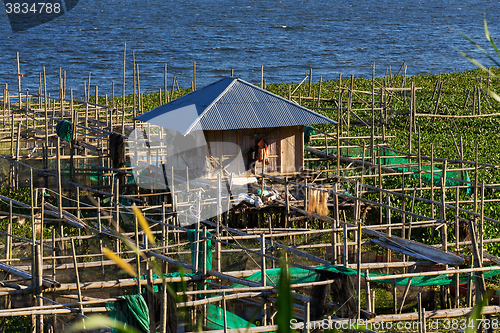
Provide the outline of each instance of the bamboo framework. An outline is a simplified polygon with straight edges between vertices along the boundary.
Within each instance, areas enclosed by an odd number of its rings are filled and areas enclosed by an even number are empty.
[[[134,92],[132,105],[125,105],[125,90],[122,96],[99,96],[97,85],[91,97],[90,76],[85,85],[85,99],[75,100],[71,89],[69,99],[61,73],[57,97],[48,96],[44,73],[37,94],[4,88],[0,116],[0,160],[6,188],[28,192],[29,204],[19,198],[0,195],[1,207],[0,218],[6,220],[0,269],[3,273],[0,290],[3,301],[0,317],[32,316],[32,332],[57,331],[64,325],[94,313],[106,312],[106,303],[117,301],[117,296],[163,283],[190,282],[188,289],[177,293],[185,299],[177,303],[192,330],[207,325],[207,304],[220,305],[225,319],[227,308],[245,304],[259,310],[259,326],[250,328],[251,333],[275,331],[277,287],[266,274],[286,261],[290,266],[313,272],[320,266],[338,265],[356,270],[355,298],[358,318],[365,314],[371,321],[425,320],[431,318],[462,316],[479,300],[487,285],[482,272],[497,270],[500,259],[484,250],[486,245],[500,240],[486,238],[484,226],[500,223],[486,214],[499,197],[500,184],[486,184],[481,175],[498,169],[498,164],[478,163],[477,154],[473,162],[464,158],[462,141],[458,147],[459,159],[434,156],[432,146],[430,157],[422,154],[418,117],[491,117],[499,114],[481,111],[481,88],[474,87],[471,115],[454,116],[438,114],[443,82],[436,82],[434,111],[418,111],[418,87],[406,80],[404,63],[398,74],[401,85],[390,74],[382,85],[376,87],[373,78],[371,91],[357,90],[352,79],[340,79],[338,88],[326,92],[320,79],[317,91],[312,88],[312,69],[295,88],[289,87],[288,98],[313,110],[333,112],[339,122],[335,129],[316,129],[304,151],[305,168],[282,178],[270,175],[263,170],[254,170],[255,188],[280,194],[258,206],[242,203],[226,211],[221,205],[231,207],[237,198],[224,195],[220,182],[231,185],[233,175],[221,172],[211,187],[189,178],[188,171],[180,175],[171,170],[171,178],[185,177],[184,188],[153,186],[148,189],[131,180],[134,175],[132,167],[114,165],[111,156],[110,135],[127,136],[138,127],[150,135],[162,137],[162,130],[132,119],[144,111],[143,95],[140,91],[139,68],[134,59]],[[468,273],[469,279],[466,285],[440,286],[441,310],[425,309],[419,293],[418,314],[402,313],[405,303],[410,301],[411,279],[424,276],[456,276]],[[311,323],[312,288],[337,282],[333,279],[292,284],[294,317]],[[408,118],[408,151],[393,150],[386,128],[396,100],[403,103],[406,109],[396,111]],[[393,303],[391,314],[377,315],[374,287],[388,276],[369,275],[374,272],[390,274]],[[188,240],[189,207],[215,207],[217,215],[210,219],[197,218],[194,242]],[[104,255],[103,248],[109,248],[134,268],[136,274],[147,278],[134,280]],[[156,244],[150,244],[132,211],[131,204],[138,206],[145,216],[156,238]],[[158,105],[172,100],[179,86],[174,76],[170,93],[167,89],[167,68],[165,64],[164,94],[160,89]],[[161,264],[165,273],[185,271],[199,274],[184,276],[152,277],[152,259]],[[441,244],[431,246],[420,244],[414,239],[425,230],[431,230],[433,237],[441,237]],[[329,319],[342,324],[341,305],[328,301]],[[56,126],[66,120],[72,127],[70,141],[63,140]],[[141,155],[152,165],[151,156],[162,156],[166,148],[161,144],[147,147],[154,153]],[[353,123],[370,128],[371,134],[362,136],[352,134]],[[206,251],[209,241],[214,243],[213,266],[207,267]],[[31,239],[15,236],[16,227],[31,230]],[[214,199],[203,201],[199,191],[215,190]],[[497,305],[484,308],[484,314],[494,315],[500,312]],[[127,246],[127,239],[141,249],[142,257]],[[396,287],[398,278],[409,278],[406,288]],[[460,290],[464,290],[466,307],[460,307]],[[196,90],[196,66],[194,62],[192,90]],[[261,273],[260,283],[246,278]],[[261,87],[265,88],[264,67],[261,67]],[[325,206],[318,211],[318,196]],[[231,331],[224,320],[224,331]],[[26,300],[21,306],[18,297]]]

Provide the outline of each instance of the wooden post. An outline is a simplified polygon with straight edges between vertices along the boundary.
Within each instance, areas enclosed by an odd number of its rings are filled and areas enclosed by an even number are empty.
[[[390,237],[392,236],[392,232],[391,223],[392,223],[391,218],[391,211],[389,207],[390,207],[391,203],[391,197],[389,196],[386,197],[387,205],[386,214],[387,232],[387,236]],[[389,249],[387,249],[387,256],[386,260],[388,263],[392,261],[392,251]],[[388,270],[387,268],[387,272],[388,274]]]
[[[446,179],[447,161],[445,160],[443,164],[442,176],[441,181],[441,200],[440,219],[444,221],[446,221]],[[446,252],[448,249],[448,240],[447,242],[448,234],[447,225],[448,224],[444,223],[441,228],[442,244],[442,249]]]
[[[6,231],[4,253],[4,259],[12,259],[12,237],[11,239],[12,231],[12,201],[9,201],[9,221],[6,226]],[[10,296],[5,296],[4,301],[4,309],[10,309],[11,305],[11,300]],[[6,318],[2,318],[0,331],[3,333],[5,332],[5,328]],[[4,275],[4,280],[10,280],[10,274],[6,272]],[[10,260],[6,264],[11,264]]]
[[[85,105],[85,123],[84,121],[85,129],[85,135],[84,140],[87,141],[88,141],[88,136],[89,132],[88,125],[88,119],[89,105],[90,85],[90,78],[91,74],[89,71],[89,77],[88,86],[88,90],[87,87],[87,83],[85,80],[84,83]]]
[[[119,228],[120,218],[120,212],[119,206],[120,208],[119,185],[120,181],[118,177],[116,179],[115,206],[116,219],[115,224],[115,230],[118,234],[120,231],[120,226]],[[121,247],[121,243],[119,239],[117,238],[116,237],[115,244],[115,252],[119,255]]]
[[[264,288],[267,284],[266,271],[266,256],[265,258],[266,250],[265,235],[266,234],[262,233],[260,243],[261,241],[261,252],[262,256],[261,263],[261,273],[262,285]],[[263,314],[262,325],[265,326],[267,325],[267,307],[264,298],[262,303],[263,309]]]
[[[11,238],[12,232],[12,201],[9,201],[9,221],[6,226],[5,244],[4,247],[4,258],[7,259],[11,259],[12,257],[12,236]]]
[[[16,52],[17,71],[18,92],[19,104],[19,110],[23,109],[22,108],[21,91],[21,78],[20,67],[19,52]]]
[[[167,88],[167,63],[165,63],[164,66],[164,102],[165,104],[168,103],[168,96],[169,96]]]
[[[366,307],[368,312],[373,312],[372,309],[372,303],[371,296],[370,283],[368,279],[369,277],[369,269],[365,269],[365,289]]]
[[[221,180],[222,174],[218,174],[217,183],[217,214],[216,235],[217,239],[222,236],[221,235],[220,225],[221,221]],[[217,271],[221,273],[221,259],[223,259],[219,256],[221,255],[220,249],[221,251],[221,246],[220,242],[216,242],[216,253]]]
[[[260,88],[263,89],[264,89],[264,79],[263,74],[264,68],[263,70],[263,65],[261,65],[261,77]]]
[[[51,242],[52,248],[52,253],[51,251],[52,257],[52,279],[55,280],[56,278],[56,262],[55,258],[56,254],[56,245],[55,236],[56,232],[54,227],[52,230],[52,244]]]
[[[133,115],[134,119],[136,116],[136,112],[137,108],[136,109],[137,95],[137,78],[136,65],[135,54],[135,50],[132,50],[133,68]],[[134,124],[135,126],[135,122],[134,120]]]
[[[100,116],[99,107],[96,105],[95,108],[95,118],[98,122],[100,120]],[[97,104],[99,104],[98,99],[98,87],[96,84],[95,89],[95,104]]]
[[[309,76],[309,85],[308,96],[311,96],[312,82],[312,67],[310,67]]]
[[[374,289],[375,290],[371,290],[372,308],[372,312],[375,313],[376,311],[376,301],[375,303],[376,290]]]
[[[373,164],[375,164],[374,145],[375,145],[374,141],[375,131],[375,112],[374,107],[375,109],[375,61],[372,66],[372,79],[371,110],[371,116],[372,120],[371,125],[371,137],[370,150],[370,154],[372,161]],[[374,181],[375,183],[375,178]]]
[[[288,182],[288,177],[285,177],[285,183],[284,187],[285,193],[285,228],[288,228],[290,217],[290,206],[289,201]],[[304,208],[307,209],[307,208],[308,207]]]
[[[11,114],[11,139],[10,150],[10,154],[11,158],[14,158],[14,114]]]
[[[154,286],[152,282],[153,282],[153,272],[151,268],[148,268],[147,273],[147,282],[148,286],[147,290],[147,300],[149,311],[149,332],[156,332],[155,316],[153,295],[154,293],[153,288]]]
[[[201,191],[198,191],[196,201],[197,201],[196,212],[196,216],[197,218],[195,226],[195,246],[194,261],[192,264],[194,269],[193,272],[194,273],[198,272],[200,267],[199,262],[200,249],[199,234],[200,219],[202,218],[200,217],[201,211]]]
[[[223,292],[223,325],[224,333],[227,333],[227,324],[226,305],[225,292]]]
[[[393,311],[396,315],[398,309],[397,302],[397,288],[396,281],[394,278],[392,281],[392,287],[393,305]]]
[[[359,320],[361,317],[361,259],[362,261],[361,252],[361,239],[362,235],[361,228],[361,221],[357,220],[356,222],[358,226],[357,249],[357,303],[357,319]],[[358,182],[356,182],[356,187],[358,187]]]
[[[459,241],[460,237],[459,228],[459,211],[460,213],[459,206],[460,202],[459,201],[459,188],[457,185],[456,190],[455,212],[455,253],[458,254],[459,252]],[[455,308],[459,308],[459,287],[460,289],[459,280],[459,273],[455,274],[455,291],[456,289],[454,302],[455,304]],[[458,266],[455,268],[457,269],[460,267]]]
[[[344,223],[343,226],[343,262],[345,267],[349,266],[348,265],[348,251],[349,253],[348,244],[348,237],[347,224]]]
[[[102,233],[102,229],[101,210],[101,199],[99,196],[97,199],[97,216],[98,222],[99,242],[99,250],[101,254],[102,255],[103,253],[103,248]],[[104,257],[105,256],[101,256],[101,270],[104,277]]]
[[[467,289],[466,306],[468,307],[472,307],[473,302],[472,297],[472,280],[473,282],[472,276],[472,272],[468,272],[470,273],[467,273],[468,277]],[[469,263],[469,267],[472,268],[474,267],[474,263],[473,256],[471,255],[468,256]]]
[[[17,134],[16,153],[16,161],[19,161],[20,157],[21,136],[21,122],[19,122],[17,128]],[[15,163],[15,189],[18,190],[19,188],[19,164],[17,163]]]
[[[6,127],[5,120],[6,122],[6,117],[8,114],[7,112],[6,114],[7,108],[8,90],[8,85],[6,82],[3,91],[3,108],[4,122],[3,126],[4,128]],[[40,101],[41,89],[41,82],[40,84],[38,93],[39,95],[39,101]],[[40,75],[40,83],[41,81],[41,73]],[[38,103],[41,104],[40,102]],[[40,105],[39,107],[41,108]]]
[[[70,111],[72,118],[72,138],[70,142],[70,178],[72,182],[75,182],[74,153],[74,144],[76,139],[77,121],[78,121],[77,117],[78,113],[74,112],[73,97],[73,90],[74,89],[70,88]]]
[[[110,122],[109,126],[110,132],[113,132],[113,117],[112,113],[115,112],[116,112],[116,119],[117,117],[116,103],[115,96],[115,92],[114,81],[112,81],[112,111],[110,115]]]
[[[484,190],[485,188],[484,179],[481,184],[481,207],[480,214],[479,235],[479,250],[480,260],[481,264],[483,262],[484,248],[484,196]]]
[[[73,237],[71,237],[72,256],[75,273],[76,283],[77,284],[78,300],[81,314],[84,315],[83,305],[81,303],[83,300],[82,296],[81,289],[79,274],[76,256],[74,241]],[[84,322],[85,324],[85,319]]]
[[[61,167],[60,146],[60,139],[58,135],[57,138],[57,144],[56,151],[57,165],[56,165],[58,192],[58,200],[59,218],[61,219],[63,218],[62,199],[63,195],[62,194],[62,188],[61,171]]]
[[[207,229],[205,225],[204,224],[202,229],[203,239],[203,250],[202,273],[204,278],[203,279],[203,291],[207,290],[207,282],[205,278],[207,275]],[[206,326],[207,324],[207,310],[206,303],[203,307],[203,325]],[[203,294],[203,298],[205,299],[207,294]]]
[[[431,163],[430,167],[431,181],[430,185],[431,189],[431,202],[432,200],[431,207],[431,218],[434,219],[434,202],[433,204],[434,198],[434,153],[433,144],[431,144]]]
[[[163,286],[162,295],[162,301],[161,322],[161,333],[167,333],[167,328],[168,302],[168,297],[167,292],[168,294],[166,279],[163,278],[162,288]],[[164,274],[168,274],[168,263],[166,263],[164,267],[165,267]]]
[[[141,262],[141,258],[140,253],[136,253],[136,263],[137,277],[138,275],[137,282],[137,287],[138,293],[141,293]],[[134,213],[135,231],[135,245],[139,250],[139,232],[138,219],[136,215]]]
[[[304,303],[305,310],[304,313],[304,323],[309,323],[310,321],[310,304],[312,303],[308,301]],[[305,325],[305,330],[302,332],[309,333],[310,331],[310,329],[308,325]]]
[[[421,333],[426,333],[425,320],[425,310],[422,306],[422,297],[421,293],[418,293],[418,315],[419,319],[418,332]]]
[[[320,76],[320,79],[318,93],[317,106],[319,109],[320,105],[321,99],[322,81],[322,76]],[[340,98],[339,104],[341,104],[341,100]],[[340,79],[339,81],[339,86],[340,84]],[[341,73],[340,76],[341,78]],[[341,93],[340,94],[341,96]]]
[[[261,183],[261,193],[260,198],[262,199],[264,194],[265,176],[265,163],[267,156],[266,157],[266,152],[267,151],[263,150],[263,158],[262,163],[261,178],[262,176]],[[222,162],[221,160],[221,164],[222,166]],[[222,178],[222,173],[221,176]]]
[[[475,227],[472,221],[469,219],[470,240],[471,238],[472,244],[474,267],[482,267],[482,263],[481,258],[478,247],[477,239],[477,235]],[[486,290],[485,285],[484,279],[482,270],[474,273],[474,280],[476,287],[476,304],[480,303],[483,297]]]
[[[34,247],[34,259],[33,257],[34,263],[33,262],[34,269],[32,275],[34,281],[35,291],[35,306],[43,306],[43,301],[41,297],[42,295],[42,287],[43,263],[41,249],[41,245],[37,243]],[[36,318],[36,332],[43,332],[43,315],[37,315]]]
[[[332,228],[331,237],[331,262],[332,264],[336,264],[337,260],[337,233],[338,232],[334,231],[337,227],[338,225],[338,221],[337,217],[338,213],[338,201],[337,188],[337,184],[335,184],[334,187],[334,218],[331,222],[331,230]]]
[[[194,61],[193,68],[193,90],[196,90],[196,61]]]
[[[123,68],[123,87],[122,102],[122,135],[125,135],[125,85],[126,79],[125,81],[126,75],[126,42],[124,45],[124,49]]]
[[[164,254],[168,252],[168,250],[166,247],[168,244],[168,227],[165,225],[166,221],[166,204],[164,200],[161,204],[162,208],[162,223],[161,228],[162,226],[161,235],[161,246],[162,248],[161,253]]]
[[[400,305],[399,304],[399,309],[397,313],[401,314],[402,312],[405,301],[410,289],[412,278],[413,277],[409,277],[408,280],[408,282],[403,293],[402,299]],[[416,268],[416,265],[413,265],[410,272],[413,273],[415,268]]]

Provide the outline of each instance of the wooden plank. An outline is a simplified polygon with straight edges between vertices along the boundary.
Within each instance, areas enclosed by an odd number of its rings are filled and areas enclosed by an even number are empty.
[[[295,137],[296,137],[295,142],[296,146],[295,155],[295,172],[299,172],[303,170],[304,166],[304,156],[303,152],[304,142],[304,127],[302,124],[301,126],[297,126]]]
[[[295,172],[295,163],[296,143],[294,129],[293,127],[280,127],[281,137],[281,173]],[[301,152],[302,155],[302,149]]]

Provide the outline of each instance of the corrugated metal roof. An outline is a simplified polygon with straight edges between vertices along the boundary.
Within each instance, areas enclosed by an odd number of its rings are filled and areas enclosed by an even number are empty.
[[[135,118],[144,122],[148,122],[165,127],[165,122],[160,119],[169,112],[174,112],[179,109],[195,105],[196,111],[189,120],[192,124],[182,132],[188,133],[193,130],[223,130],[253,128],[264,128],[329,123],[336,124],[336,122],[328,118],[288,100],[262,89],[238,78],[227,77],[154,109]],[[168,124],[171,129],[178,129],[170,118]]]

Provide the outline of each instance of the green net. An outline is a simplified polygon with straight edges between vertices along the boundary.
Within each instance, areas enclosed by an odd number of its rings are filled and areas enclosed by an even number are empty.
[[[310,136],[316,134],[316,132],[314,128],[310,126],[305,126],[304,129],[304,144],[307,146],[310,141]]]
[[[71,141],[72,137],[73,126],[72,123],[66,120],[60,120],[56,126],[56,132],[58,136],[62,139],[66,141]]]
[[[296,284],[301,283],[312,282],[317,281],[318,277],[318,273],[314,270],[310,270],[294,267],[290,267],[289,270],[291,284]],[[266,285],[278,285],[281,269],[282,268],[276,268],[272,269],[266,269]],[[319,266],[318,269],[327,269],[333,272],[343,273],[349,275],[356,274],[356,271],[342,266]],[[246,280],[261,284],[262,284],[262,272],[257,272],[244,279]],[[239,288],[244,286],[240,284],[232,285],[233,288]]]
[[[434,184],[440,186],[442,181],[442,170],[436,167],[432,167],[428,165],[422,166],[420,172],[418,166],[411,165],[409,160],[400,156],[394,150],[384,147],[374,147],[374,154],[381,157],[381,165],[391,168],[398,171],[410,172],[414,173],[413,178],[420,178],[425,182],[430,183],[431,179]],[[466,171],[446,171],[445,178],[445,186],[460,186],[464,184],[468,184],[467,192],[468,196],[472,194],[470,179]],[[355,147],[353,148],[349,148],[341,149],[342,156],[349,157],[361,157],[365,160],[370,160],[370,148]],[[337,154],[336,149],[329,149],[328,154]]]
[[[110,317],[111,318],[122,323],[127,327],[133,327],[141,332],[150,333],[149,324],[149,310],[143,297],[139,293],[134,295],[129,295],[117,297],[118,299],[123,301],[110,302],[106,303],[106,308]],[[115,329],[113,332],[117,332]]]
[[[209,303],[206,307],[207,323],[207,327],[210,329],[224,329],[224,322],[223,309],[217,305]],[[226,311],[226,324],[229,329],[235,328],[236,329],[240,328],[255,327],[255,325],[248,321],[229,311]],[[197,274],[189,273],[174,272],[172,273],[164,274],[164,277],[194,276]],[[174,291],[178,292],[183,290],[181,282],[169,283]],[[163,285],[153,285],[153,292],[157,292],[163,290]],[[136,313],[128,311],[128,315],[132,317],[136,316]],[[110,317],[119,320],[112,312],[109,312]],[[156,274],[153,274],[153,279],[157,279],[161,277]],[[145,280],[147,275],[141,275],[141,280]],[[142,293],[146,293],[146,287],[142,287]],[[147,319],[148,330],[149,328],[149,316]],[[204,286],[197,286],[201,289]],[[137,318],[135,320],[139,320],[142,318]],[[143,314],[139,314],[140,317]]]
[[[209,329],[224,329],[224,312],[222,308],[214,304],[209,303],[206,308],[207,314],[207,325]],[[228,329],[240,329],[251,327],[255,327],[257,326],[248,321],[240,317],[233,313],[226,311],[226,324]]]
[[[411,286],[419,287],[420,286],[439,286],[454,285],[456,280],[456,275],[451,269],[449,274],[427,276],[413,277],[411,281]],[[489,271],[483,272],[483,277],[486,279],[493,277],[500,274],[500,270]],[[459,284],[463,284],[467,283],[469,278],[467,273],[460,273],[459,276]],[[396,285],[403,286],[407,286],[409,278],[397,278],[396,281]],[[392,284],[394,279],[384,279],[376,281],[388,284]],[[369,276],[373,277],[376,276],[384,276],[386,275],[381,273],[375,272],[370,272]],[[473,273],[472,275],[472,281],[475,281]]]
[[[451,285],[455,284],[455,275],[451,269],[450,274],[443,275],[439,275],[412,277],[411,286],[432,286]],[[295,284],[307,282],[313,282],[318,281],[319,275],[316,271],[303,269],[295,267],[289,268],[291,284]],[[314,268],[328,270],[332,272],[341,273],[348,275],[352,275],[357,274],[357,271],[343,266],[330,265],[328,266],[319,266]],[[279,280],[280,268],[266,270],[267,285],[277,285]],[[370,272],[368,276],[388,276],[388,279],[377,280],[377,282],[392,284],[393,282],[389,275],[377,272]],[[257,272],[245,279],[247,280],[261,284],[262,278],[261,272]],[[500,274],[500,265],[498,270],[487,271],[483,273],[484,278],[490,278],[499,274]],[[409,278],[400,278],[395,280],[397,285],[407,285]],[[459,279],[460,284],[468,282],[468,274],[464,273],[461,273]],[[244,286],[240,284],[231,286],[235,288]],[[363,271],[360,276],[365,277]]]
[[[207,236],[208,238],[206,242],[207,255],[206,256],[206,269],[211,271],[212,267],[212,250],[211,233],[207,231]],[[194,266],[195,256],[195,251],[196,246],[195,242],[196,230],[191,228],[187,233],[187,237],[190,242],[193,242],[190,244],[191,256],[191,261]],[[199,242],[198,257],[198,267],[202,267],[203,264],[204,252],[205,254],[203,242]],[[199,239],[202,240],[203,235],[203,231],[199,229]]]
[[[105,304],[111,318],[118,320],[142,330],[145,326],[144,332],[149,332],[149,313],[146,305],[141,295],[120,296],[126,302],[112,303]],[[332,272],[341,273],[348,275],[355,275],[358,271],[343,266],[333,265],[327,265],[325,266],[319,266],[312,270],[293,267],[289,268],[290,280],[290,284],[295,284],[307,282],[314,282],[319,280],[319,274],[317,270],[328,270]],[[412,277],[410,286],[418,287],[421,286],[439,286],[454,285],[456,280],[456,275],[451,269],[449,274]],[[212,303],[208,303],[206,308],[207,322],[208,329],[224,329],[224,317],[222,308]],[[256,327],[253,323],[229,311],[226,311],[226,324],[228,329],[244,329],[250,327]],[[370,272],[369,277],[380,276],[387,276],[387,279],[377,280],[377,282],[391,284],[395,279],[396,285],[405,286],[408,284],[409,278],[402,278],[392,279],[390,275],[385,274],[378,272]],[[280,267],[266,270],[267,285],[278,285],[281,271]],[[257,272],[244,279],[246,280],[261,284],[262,282],[262,272]],[[484,278],[487,279],[500,274],[500,265],[498,270],[487,271],[483,273]],[[174,272],[163,275],[166,277],[193,276],[197,274]],[[459,273],[459,284],[463,284],[468,282],[469,276],[467,273]],[[174,291],[182,291],[181,283],[170,283]],[[155,285],[152,290],[155,292],[162,290],[162,285]],[[239,284],[233,284],[231,288],[240,288],[246,286]],[[153,279],[158,279],[159,275],[153,274]],[[140,279],[146,279],[146,275],[142,275]],[[193,230],[192,234],[193,240],[195,231]],[[360,276],[365,277],[364,271]],[[471,280],[474,281],[474,273]],[[144,286],[142,292],[146,291]]]

